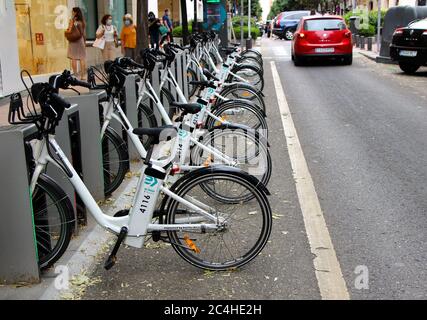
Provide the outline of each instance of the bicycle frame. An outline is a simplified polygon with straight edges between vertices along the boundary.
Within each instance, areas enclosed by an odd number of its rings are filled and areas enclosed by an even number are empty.
[[[164,180],[145,173],[148,166],[143,166],[140,179],[138,183],[133,203],[128,216],[120,217],[114,217],[104,214],[79,176],[65,155],[56,141],[54,135],[50,135],[40,140],[37,140],[33,150],[36,163],[35,171],[32,177],[30,186],[31,194],[34,192],[38,178],[49,162],[57,167],[64,173],[71,183],[90,213],[99,225],[112,233],[119,234],[122,227],[127,227],[129,231],[125,240],[127,245],[137,248],[142,248],[147,234],[154,231],[173,231],[206,232],[217,230],[219,226],[225,222],[224,218],[210,214],[209,211],[214,212],[213,208],[199,202],[195,204],[191,202],[191,198],[187,199],[182,198],[170,191],[164,184]],[[195,212],[198,216],[190,218],[177,218],[177,224],[155,224],[151,223],[158,198],[161,193],[163,193]],[[150,169],[166,177],[166,173],[164,169],[153,164]],[[213,223],[203,224],[190,224],[189,222],[205,221],[207,219]],[[55,155],[55,161],[49,154],[49,148]]]
[[[199,168],[199,166],[190,166],[186,165],[187,161],[187,156],[189,156],[191,152],[190,148],[195,145],[196,145],[205,151],[213,155],[227,165],[236,166],[237,164],[235,160],[212,147],[204,145],[198,141],[200,134],[200,130],[195,130],[191,133],[183,129],[178,128],[178,134],[179,138],[177,154],[180,164],[180,168],[185,171]],[[168,125],[174,125],[151,84],[145,76],[139,84],[139,96],[137,105],[140,105],[146,96],[153,101],[159,111],[164,122]],[[173,78],[175,82],[176,83],[175,77]],[[132,127],[129,123],[130,129]]]
[[[206,119],[206,115],[208,115],[217,121],[223,124],[228,124],[228,122],[223,119],[216,116],[211,112],[211,104],[210,99],[214,96],[224,101],[228,101],[231,100],[222,96],[218,93],[219,85],[218,83],[217,87],[217,91],[211,88],[207,88],[204,95],[203,100],[208,101],[207,105],[203,105],[203,107],[199,114],[194,115],[192,120],[189,124],[190,128],[195,128],[198,121],[204,122]],[[175,89],[178,95],[179,99],[182,103],[189,103],[170,69],[170,65],[168,63],[165,68],[162,70],[161,74],[160,91],[168,81]],[[144,95],[144,92],[141,93]]]

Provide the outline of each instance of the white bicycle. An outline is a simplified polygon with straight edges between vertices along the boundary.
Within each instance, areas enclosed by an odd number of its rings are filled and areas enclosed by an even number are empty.
[[[165,182],[172,172],[170,160],[176,155],[164,160],[164,166],[157,165],[150,159],[155,145],[162,140],[173,140],[178,141],[176,128],[172,126],[157,128],[140,128],[133,130],[136,135],[146,135],[152,138],[151,147],[147,152],[131,209],[119,211],[114,217],[104,214],[63,152],[55,139],[55,129],[61,120],[63,113],[70,105],[59,96],[51,85],[46,83],[37,83],[32,85],[29,96],[34,102],[39,104],[39,109],[33,107],[29,114],[24,111],[22,99],[20,93],[12,95],[9,112],[9,123],[14,124],[34,124],[39,132],[33,148],[33,165],[30,187],[39,260],[39,264],[43,268],[51,266],[67,248],[73,229],[73,215],[70,202],[58,185],[43,173],[48,163],[52,164],[60,169],[70,181],[86,207],[99,225],[118,236],[117,242],[105,263],[105,268],[109,269],[115,264],[117,252],[122,242],[132,247],[142,248],[148,236],[152,236],[153,241],[168,241],[181,257],[196,267],[212,270],[225,270],[240,267],[255,258],[267,243],[271,230],[272,220],[271,209],[267,198],[268,190],[255,178],[236,168],[225,166],[212,166],[193,171],[181,178],[169,187]],[[234,195],[252,193],[252,200],[245,202],[236,202]]]

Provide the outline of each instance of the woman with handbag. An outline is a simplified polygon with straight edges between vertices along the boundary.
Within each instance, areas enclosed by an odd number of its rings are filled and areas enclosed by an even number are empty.
[[[65,36],[69,42],[68,51],[68,57],[71,61],[73,71],[75,76],[78,77],[78,68],[77,62],[80,61],[80,78],[85,80],[86,76],[86,36],[85,29],[86,25],[84,19],[81,9],[78,7],[74,7],[72,10],[72,19],[70,19],[69,26],[65,32]]]
[[[102,50],[102,54],[104,61],[113,60],[117,57],[115,48],[119,47],[118,46],[118,33],[117,29],[113,24],[113,19],[111,15],[107,14],[101,20],[101,24],[96,32],[96,40],[94,46],[99,48]]]

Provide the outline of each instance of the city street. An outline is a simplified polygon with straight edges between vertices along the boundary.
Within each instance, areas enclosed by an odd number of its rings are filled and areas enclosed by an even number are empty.
[[[290,55],[290,42],[264,38],[261,42],[266,87],[264,91],[269,123],[271,151],[274,169],[269,187],[274,220],[270,242],[259,257],[239,271],[215,273],[199,271],[178,257],[170,246],[151,242],[145,251],[123,247],[119,252],[117,265],[110,271],[103,270],[103,256],[91,277],[101,280],[86,290],[83,299],[314,299],[325,298],[325,292],[339,298],[361,299],[425,299],[427,290],[427,233],[427,189],[425,183],[427,175],[427,68],[421,68],[415,76],[403,75],[397,65],[377,64],[355,51],[353,66],[345,66],[334,63],[314,63],[301,67],[294,67]],[[304,189],[304,180],[298,188],[300,168],[307,162],[309,176],[303,178],[313,181],[315,192]],[[297,136],[285,134],[283,124],[293,120]],[[310,225],[309,215],[318,202],[321,209],[315,214],[322,218]],[[327,260],[334,271],[324,270],[313,262],[318,255],[320,265]],[[332,247],[312,247],[320,239],[325,242],[332,241]],[[305,159],[292,154],[293,150],[302,151]],[[283,112],[285,105],[289,107],[292,118]],[[328,253],[323,257],[317,254],[324,249]],[[340,273],[346,281],[340,284]],[[304,197],[306,190],[311,199]]]

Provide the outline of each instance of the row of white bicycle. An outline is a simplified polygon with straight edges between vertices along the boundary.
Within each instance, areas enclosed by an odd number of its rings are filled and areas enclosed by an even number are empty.
[[[218,50],[219,40],[214,32],[192,35],[190,45],[184,47],[173,43],[165,44],[161,50],[146,49],[141,54],[141,64],[125,57],[104,63],[104,71],[92,66],[88,71],[88,82],[83,82],[73,77],[69,71],[51,77],[48,83],[32,83],[29,92],[29,103],[24,106],[20,92],[11,96],[9,119],[10,124],[35,124],[39,133],[32,145],[31,191],[35,230],[40,268],[47,268],[53,265],[66,250],[74,231],[75,219],[72,205],[65,193],[55,181],[44,173],[49,163],[59,168],[70,181],[88,211],[99,225],[117,235],[117,242],[105,263],[105,268],[109,269],[115,264],[117,253],[122,243],[141,249],[148,240],[168,242],[182,258],[197,267],[212,270],[226,270],[241,267],[256,257],[266,245],[272,228],[272,218],[267,186],[271,176],[272,164],[267,140],[268,128],[262,91],[263,83],[262,55],[254,50],[240,51],[238,45]],[[143,161],[140,177],[131,208],[119,211],[113,216],[104,214],[55,139],[55,130],[62,118],[64,110],[71,106],[60,94],[60,90],[74,89],[79,87],[106,91],[107,98],[94,108],[101,107],[100,120],[101,125],[100,140],[102,149],[105,195],[109,195],[121,185],[129,168],[128,146],[121,134],[113,129],[112,122],[118,122],[126,133]],[[130,74],[138,75],[138,128],[134,128],[122,108],[122,94],[126,78]],[[188,101],[171,68],[179,50],[188,57],[187,74],[189,94],[194,102]],[[162,64],[160,88],[153,88],[150,79],[158,61]],[[169,92],[168,83],[174,88],[176,95]]]

